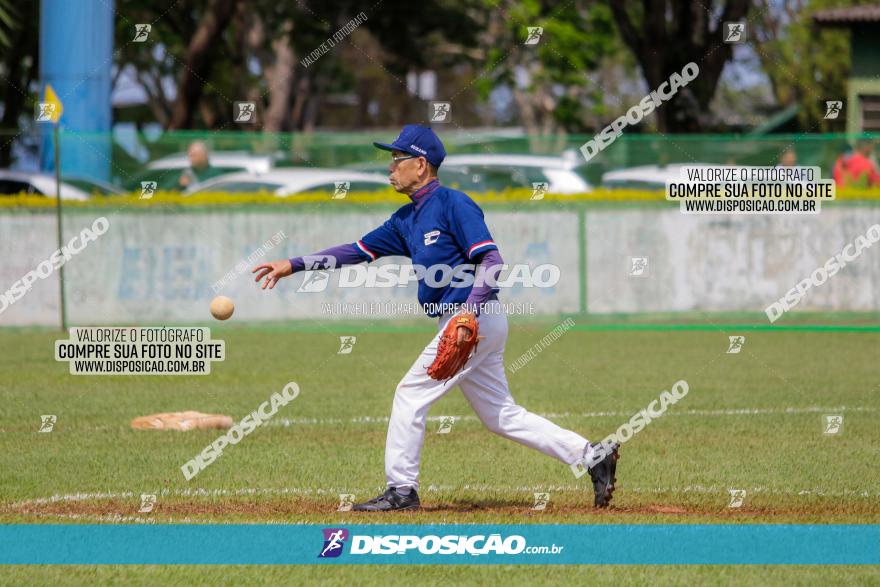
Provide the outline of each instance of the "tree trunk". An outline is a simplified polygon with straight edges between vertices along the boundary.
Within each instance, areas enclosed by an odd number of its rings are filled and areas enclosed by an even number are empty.
[[[749,0],[727,0],[714,28],[708,13],[714,7],[711,1],[694,3],[689,0],[643,0],[644,12],[640,28],[631,21],[625,2],[611,2],[610,7],[621,36],[638,61],[650,91],[654,90],[674,73],[680,73],[687,63],[693,61],[699,66],[699,75],[655,111],[659,132],[700,132],[705,124],[705,115],[725,65],[732,58],[732,45],[723,42],[723,22],[741,20],[748,12]],[[674,19],[671,23],[667,19],[667,8],[671,9]]]
[[[168,129],[176,129],[191,128],[193,121],[193,115],[202,96],[203,85],[208,83],[213,63],[211,58],[215,47],[239,5],[239,0],[212,0],[207,6],[204,17],[198,26],[188,46],[177,90],[177,96],[174,103]],[[233,104],[229,104],[230,112]]]
[[[290,106],[296,62],[295,54],[290,42],[290,34],[293,28],[293,23],[289,22],[282,28],[282,35],[272,43],[275,54],[273,66],[266,70],[266,78],[269,85],[269,96],[268,105],[264,119],[263,130],[270,132],[276,132],[290,129]]]
[[[0,121],[0,130],[4,131],[0,139],[0,167],[8,167],[11,163],[14,140],[5,136],[7,131],[14,135],[20,132],[19,120],[27,99],[27,89],[36,75],[38,66],[37,53],[38,27],[31,24],[37,22],[35,2],[26,2],[22,7],[22,12],[18,19],[19,25],[11,36],[11,46],[7,48],[8,52],[4,59],[5,83],[5,90],[0,97],[4,105],[3,117]],[[23,68],[24,58],[28,55],[32,56],[31,65],[26,72]]]
[[[302,129],[306,106],[311,94],[311,77],[304,72],[297,81],[297,88],[290,116],[293,129]]]

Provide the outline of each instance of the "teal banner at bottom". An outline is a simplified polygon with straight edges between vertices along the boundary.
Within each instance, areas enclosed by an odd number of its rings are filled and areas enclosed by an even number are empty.
[[[650,565],[655,564],[880,565],[880,525],[624,525],[320,525],[21,525],[0,525],[0,564],[475,564],[605,564]]]

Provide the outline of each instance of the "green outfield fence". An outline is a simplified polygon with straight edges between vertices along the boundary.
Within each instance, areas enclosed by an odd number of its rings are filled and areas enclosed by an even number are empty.
[[[842,148],[860,138],[876,138],[880,135],[814,134],[787,134],[753,135],[731,134],[704,135],[624,134],[587,164],[578,149],[593,135],[526,136],[509,130],[462,130],[440,126],[436,127],[450,153],[559,155],[566,153],[582,166],[582,174],[597,186],[604,171],[641,165],[676,163],[704,163],[750,165],[775,165],[785,149],[794,149],[799,165],[819,166],[827,177]],[[112,161],[108,161],[112,183],[131,188],[143,177],[149,163],[166,156],[185,153],[189,144],[203,140],[212,151],[236,151],[270,157],[276,166],[299,166],[330,167],[387,163],[387,155],[372,147],[373,140],[389,141],[396,136],[397,129],[351,132],[279,133],[216,131],[181,131],[150,134],[141,132],[118,130],[110,134],[80,133],[61,129],[62,156],[71,149],[84,149],[97,153],[109,152],[104,148],[109,142]],[[14,145],[12,167],[36,164],[36,135],[8,132],[0,136],[7,149]]]
[[[709,218],[685,218],[659,193],[602,190],[571,196],[551,194],[539,202],[530,201],[530,188],[471,194],[487,209],[511,258],[539,262],[572,250],[578,259],[571,264],[578,277],[576,300],[559,305],[559,313],[580,315],[579,326],[612,329],[679,328],[682,323],[708,328],[753,326],[769,330],[812,327],[852,332],[877,330],[880,320],[877,249],[836,277],[834,288],[826,288],[780,323],[769,325],[760,310],[880,218],[880,190],[848,196],[830,204],[816,218],[734,217],[718,223]],[[403,197],[393,193],[350,193],[345,200],[330,200],[328,194],[306,194],[282,200],[263,194],[207,194],[186,197],[161,191],[147,201],[134,194],[116,199],[95,198],[81,203],[64,201],[60,235],[56,235],[55,203],[47,197],[3,198],[0,214],[4,289],[36,266],[99,213],[120,219],[116,229],[86,254],[94,258],[67,266],[62,301],[70,296],[74,308],[100,296],[119,311],[117,322],[131,318],[127,311],[156,297],[174,310],[179,289],[188,296],[177,320],[198,314],[212,294],[209,286],[281,227],[290,235],[272,255],[291,256],[332,244],[309,232],[315,223],[334,234],[358,234],[389,211]],[[587,164],[578,150],[592,136],[574,135],[547,137],[510,136],[510,131],[467,131],[439,129],[450,153],[568,155],[595,186],[604,171],[641,165],[696,163],[774,165],[786,148],[796,151],[798,165],[819,166],[826,178],[844,146],[864,137],[840,134],[736,135],[624,135]],[[273,166],[383,166],[388,154],[373,148],[372,141],[394,139],[396,129],[351,133],[317,133],[200,132],[87,134],[62,131],[61,159],[69,152],[111,153],[112,182],[128,189],[140,188],[137,182],[157,176],[147,165],[165,156],[184,155],[191,142],[204,141],[213,152],[234,151],[269,157]],[[0,317],[0,326],[55,323],[59,302],[57,282],[42,289],[45,299],[29,293],[28,304],[47,309],[32,321],[20,304]],[[654,281],[635,281],[624,273],[629,256],[651,255]],[[17,161],[36,160],[36,142],[26,134],[16,148]],[[94,267],[112,274],[114,285],[93,292]],[[141,278],[136,292],[125,273],[137,262],[144,266],[132,272]],[[697,300],[682,310],[675,302],[683,297]],[[277,312],[280,320],[296,321],[301,317]],[[738,303],[744,292],[753,294],[750,303]],[[181,286],[182,274],[196,286]],[[243,288],[236,296],[252,295]]]
[[[566,277],[555,290],[533,291],[524,298],[515,291],[504,293],[504,301],[531,304],[538,309],[535,320],[558,320],[572,314],[581,329],[638,330],[714,329],[736,334],[739,330],[880,332],[880,249],[873,247],[834,277],[833,285],[818,288],[795,310],[771,325],[762,310],[871,225],[880,223],[880,202],[834,202],[815,217],[731,216],[722,220],[681,215],[673,202],[535,202],[525,199],[520,202],[484,203],[485,216],[509,263],[555,263]],[[319,316],[320,304],[304,305],[315,300],[293,293],[299,283],[294,280],[279,292],[295,298],[261,297],[248,272],[259,260],[290,257],[319,250],[337,242],[350,242],[386,218],[395,208],[388,203],[342,203],[325,196],[323,202],[224,205],[129,204],[128,199],[92,201],[88,205],[64,207],[60,242],[66,243],[101,216],[113,224],[107,233],[64,266],[65,285],[59,292],[57,272],[0,316],[0,326],[60,325],[60,311],[66,308],[65,326],[107,322],[181,324],[208,319],[205,308],[213,295],[223,292],[252,313],[236,317],[235,326],[274,328],[266,322],[287,322],[282,328],[306,329],[307,315]],[[50,257],[56,246],[56,211],[46,207],[4,207],[0,209],[0,256],[6,259],[0,271],[1,292]],[[405,302],[414,300],[414,293],[383,290],[369,297],[341,298],[330,289],[326,301]],[[627,274],[632,256],[649,256],[651,269],[644,279]],[[286,237],[257,256],[252,255],[281,229]],[[220,290],[212,291],[212,284],[232,271],[233,279]],[[530,321],[530,315],[514,316],[517,321]],[[338,324],[344,331],[349,320]]]

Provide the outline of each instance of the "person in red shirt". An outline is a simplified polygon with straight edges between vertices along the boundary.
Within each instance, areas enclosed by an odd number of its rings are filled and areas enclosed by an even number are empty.
[[[852,148],[848,143],[844,143],[839,155],[834,164],[832,172],[832,175],[835,182],[836,186],[840,187],[845,185],[845,170],[849,159],[852,155]]]
[[[833,172],[835,182],[838,186],[859,187],[880,186],[880,175],[872,159],[874,145],[872,140],[859,140],[856,149],[852,154],[842,153],[835,164]]]

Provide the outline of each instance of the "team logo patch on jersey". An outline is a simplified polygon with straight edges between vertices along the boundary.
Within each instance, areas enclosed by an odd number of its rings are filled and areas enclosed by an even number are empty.
[[[440,234],[440,230],[434,230],[424,234],[424,245],[430,245],[436,243],[439,238]]]

